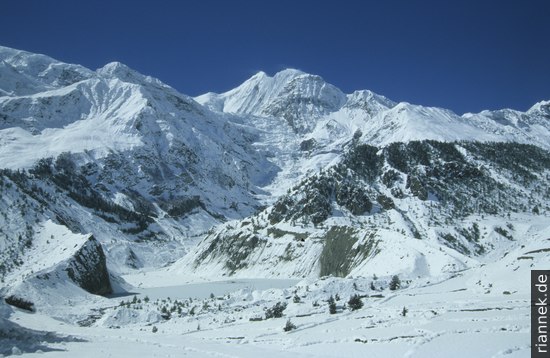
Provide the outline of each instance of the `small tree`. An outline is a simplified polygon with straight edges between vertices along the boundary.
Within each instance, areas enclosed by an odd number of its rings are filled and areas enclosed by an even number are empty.
[[[329,313],[331,314],[335,314],[337,313],[337,309],[335,301],[332,295],[331,295],[328,301],[329,307]]]
[[[301,301],[300,297],[296,294],[295,294],[293,298],[293,302],[296,303],[300,303]]]
[[[152,329],[152,333],[156,333],[158,330],[159,329],[155,326],[153,326]]]
[[[284,328],[282,329],[286,332],[290,331],[297,328],[296,325],[291,322],[290,319],[288,319]]]
[[[370,289],[374,291],[376,291],[376,287],[374,285],[374,281],[371,281],[370,285]]]
[[[389,285],[389,289],[392,290],[396,290],[400,288],[401,286],[401,282],[398,276],[396,275],[394,275],[391,280]]]
[[[363,307],[363,303],[359,295],[355,294],[351,296],[348,302],[348,305],[352,311],[357,310]]]
[[[401,313],[401,314],[404,318],[407,314],[408,312],[408,309],[405,307],[403,307],[403,309]]]
[[[266,319],[273,318],[279,318],[283,316],[283,311],[286,309],[287,305],[286,303],[277,302],[273,307],[267,309],[266,312]]]
[[[171,317],[171,312],[168,310],[167,306],[163,306],[161,310],[161,317],[166,320],[169,320]]]

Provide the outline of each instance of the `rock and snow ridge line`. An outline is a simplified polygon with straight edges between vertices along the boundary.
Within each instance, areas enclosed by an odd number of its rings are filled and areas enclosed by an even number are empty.
[[[346,131],[348,136],[358,130],[362,131],[364,142],[377,145],[385,145],[389,143],[424,139],[449,140],[513,141],[548,146],[543,139],[548,139],[550,114],[549,101],[541,101],[525,112],[508,109],[493,111],[486,110],[476,114],[466,113],[460,116],[446,109],[416,105],[405,102],[397,103],[385,97],[368,90],[359,90],[349,94],[345,94],[334,86],[326,82],[319,76],[308,74],[298,70],[288,69],[280,72],[271,77],[263,72],[258,73],[236,88],[220,94],[210,93],[195,97],[196,101],[215,111],[255,117],[282,118],[296,132],[310,138],[325,137],[330,130],[333,136],[338,132],[335,128]]]
[[[364,134],[364,141],[376,145],[384,145],[390,142],[428,139],[441,140],[484,140],[513,141],[548,146],[549,132],[548,118],[549,114],[548,101],[539,102],[526,112],[505,109],[497,111],[484,111],[477,114],[469,113],[459,116],[448,110],[395,102],[367,90],[359,91],[347,95],[318,76],[291,69],[284,70],[271,77],[263,72],[258,73],[236,88],[221,94],[209,93],[192,99],[177,92],[157,79],[142,75],[120,63],[113,62],[94,72],[77,65],[64,64],[48,57],[2,47],[0,51],[3,99],[31,96],[25,101],[34,108],[38,102],[66,95],[54,92],[61,89],[65,92],[75,85],[84,85],[88,80],[120,81],[125,84],[138,86],[131,94],[116,86],[115,96],[134,101],[132,105],[122,111],[105,113],[102,107],[113,107],[100,95],[110,89],[100,88],[80,89],[95,95],[101,102],[90,105],[97,110],[89,116],[75,114],[63,115],[70,120],[64,123],[52,123],[53,128],[65,127],[74,121],[95,117],[102,114],[110,118],[121,117],[119,121],[127,121],[132,113],[151,102],[142,99],[141,89],[148,86],[167,91],[183,100],[190,107],[200,104],[197,109],[240,115],[238,121],[257,126],[259,121],[253,117],[275,118],[303,137],[313,138],[324,143],[340,141],[344,135],[348,138],[358,130]],[[117,134],[115,139],[98,141],[93,139],[94,135],[83,141],[91,143],[76,151],[106,149],[120,150],[142,144],[139,135],[129,133],[127,125],[117,128],[104,128]],[[40,122],[36,128],[32,124],[43,120],[45,113],[35,113],[20,114],[20,121],[12,124],[30,130],[34,134],[52,126]],[[17,103],[2,104],[3,115],[11,120],[13,116],[8,110]],[[71,106],[74,99],[68,98],[63,107]],[[105,135],[106,131],[99,131],[95,137]],[[25,122],[30,122],[31,128],[25,128]],[[89,104],[83,103],[82,113]],[[45,141],[57,140],[52,136]],[[89,131],[92,127],[79,129]],[[115,84],[110,83],[106,86],[110,88]]]

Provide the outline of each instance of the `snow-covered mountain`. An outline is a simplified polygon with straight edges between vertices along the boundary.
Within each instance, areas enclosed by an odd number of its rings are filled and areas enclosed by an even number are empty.
[[[272,77],[260,72],[236,88],[222,94],[208,93],[194,99],[213,111],[236,115],[246,124],[258,129],[260,133],[259,145],[268,146],[274,157],[270,159],[282,169],[267,190],[277,197],[286,191],[289,187],[309,174],[314,173],[336,161],[347,149],[348,144],[355,140],[369,145],[386,146],[392,143],[428,139],[442,141],[500,141],[532,144],[548,149],[550,141],[550,121],[548,115],[548,102],[543,101],[534,105],[528,112],[521,112],[513,110],[486,111],[476,114],[468,113],[460,116],[449,110],[406,103],[396,103],[371,91],[361,90],[347,95],[318,76],[308,74],[297,70],[290,69],[279,72]]]
[[[197,101],[204,104],[211,109],[223,112],[247,115],[275,117],[282,119],[296,132],[305,132],[311,129],[316,123],[318,118],[339,109],[346,101],[346,96],[336,87],[327,83],[319,76],[307,74],[297,70],[288,69],[278,73],[271,78],[263,72],[258,73],[238,87],[221,95],[210,93],[197,97]]]
[[[251,147],[258,133],[254,128],[248,127],[211,112],[191,99],[157,80],[140,74],[119,63],[112,63],[94,72],[78,66],[63,64],[48,57],[1,47],[0,84],[5,95],[0,98],[0,166],[12,170],[38,168],[47,177],[56,177],[59,171],[69,174],[69,181],[84,175],[83,185],[98,198],[145,216],[154,217],[155,224],[147,232],[148,224],[130,236],[140,240],[153,236],[159,239],[178,240],[205,230],[225,218],[239,218],[253,213],[260,204],[255,195],[263,193],[260,186],[270,181],[278,169],[266,159],[265,154]],[[102,242],[110,241],[114,231],[128,232],[128,223],[114,224],[94,216],[101,223],[89,225],[73,211],[73,221],[80,223],[87,233],[91,232]],[[61,161],[67,165],[65,169],[55,168]]]
[[[254,212],[261,202],[255,196],[263,192],[260,186],[276,173],[277,168],[267,160],[263,153],[250,147],[258,134],[253,128],[229,121],[155,79],[140,74],[119,63],[112,63],[94,72],[80,66],[64,64],[48,57],[0,47],[0,86],[3,91],[0,100],[0,167],[4,168],[0,175],[1,191],[0,244],[1,248],[0,275],[8,290],[42,282],[28,273],[40,271],[57,272],[67,257],[53,255],[49,265],[43,266],[32,253],[46,241],[40,234],[49,223],[82,235],[92,235],[105,251],[108,269],[115,274],[143,267],[160,267],[182,256],[195,235],[228,218],[241,218]],[[26,283],[16,283],[24,277]]]
[[[32,303],[42,313],[87,325],[158,323],[170,317],[157,306],[146,304],[146,313],[128,303],[122,311],[112,310],[110,299],[96,296],[136,289],[123,280],[139,284],[149,274],[159,284],[220,277],[305,279],[315,287],[312,293],[301,285],[294,290],[313,303],[313,311],[294,307],[290,311],[305,315],[321,314],[316,301],[339,286],[352,293],[374,273],[385,286],[396,273],[408,284],[419,279],[414,295],[430,285],[430,281],[445,282],[470,269],[468,291],[476,286],[470,281],[481,274],[484,264],[513,274],[519,267],[526,272],[528,265],[514,265],[516,260],[530,260],[538,266],[548,261],[541,258],[550,210],[550,101],[541,101],[525,112],[507,109],[458,115],[448,110],[396,102],[365,89],[347,95],[318,76],[287,68],[271,77],[261,71],[236,88],[222,94],[210,93],[192,98],[151,77],[139,73],[116,61],[94,71],[43,56],[0,46],[0,294],[19,307]],[[289,294],[285,291],[281,294],[240,292],[228,305],[218,309],[228,323],[243,300],[252,300],[247,314],[257,315],[256,307]],[[14,312],[0,303],[0,337],[10,329],[18,340],[42,335],[13,324],[5,319]],[[203,302],[203,310],[207,315],[212,302]],[[368,293],[378,297],[378,288],[371,286]],[[331,275],[329,283],[317,279]],[[191,317],[196,308],[187,307]]]
[[[526,235],[523,221],[525,216],[547,216],[549,211],[550,187],[548,183],[550,172],[550,153],[538,147],[514,143],[495,143],[422,141],[405,144],[397,143],[381,148],[360,144],[353,147],[338,164],[304,180],[262,212],[238,222],[230,222],[211,232],[194,250],[175,265],[174,269],[195,270],[197,274],[250,276],[259,274],[265,277],[358,276],[400,274],[407,277],[432,276],[468,268],[498,257],[517,245]]]
[[[396,103],[382,96],[367,90],[358,91],[347,95],[318,76],[291,69],[287,69],[276,74],[272,77],[260,72],[236,88],[222,94],[208,93],[195,98],[200,103],[215,111],[249,116],[249,123],[255,123],[255,117],[269,118],[280,125],[285,124],[301,136],[331,142],[352,135],[358,130],[364,134],[363,142],[373,145],[386,145],[393,142],[430,139],[442,141],[467,140],[488,141],[509,141],[534,144],[548,148],[548,101],[543,101],[536,104],[525,113],[508,109],[493,111],[486,111],[476,114],[468,113],[460,116],[449,110],[406,103]]]
[[[548,102],[540,102],[524,113],[506,110],[459,116],[447,110],[394,102],[367,89],[347,95],[318,76],[291,69],[282,71],[271,77],[261,71],[234,89],[222,94],[209,93],[193,99],[180,93],[156,79],[141,74],[116,61],[94,71],[76,65],[66,64],[45,56],[2,47],[0,51],[0,166],[12,171],[29,170],[28,174],[6,172],[7,181],[13,182],[12,191],[5,191],[5,199],[13,196],[15,187],[23,198],[36,187],[62,198],[58,203],[34,193],[51,212],[35,220],[54,220],[84,234],[90,233],[106,246],[109,265],[124,270],[126,262],[136,261],[143,265],[159,265],[148,245],[142,245],[143,241],[185,243],[186,238],[192,237],[227,219],[242,219],[254,213],[264,205],[270,205],[298,183],[341,162],[351,149],[364,144],[388,147],[392,143],[431,139],[442,141],[497,141],[533,144],[548,149],[550,134]],[[174,249],[172,261],[183,253]],[[14,238],[19,229],[7,233]],[[19,221],[30,221],[23,216]]]

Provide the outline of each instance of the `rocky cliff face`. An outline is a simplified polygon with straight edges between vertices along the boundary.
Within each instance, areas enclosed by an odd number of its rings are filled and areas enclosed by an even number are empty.
[[[67,263],[66,272],[70,279],[80,287],[93,294],[102,295],[107,295],[113,292],[111,285],[109,272],[107,268],[105,254],[99,242],[91,235],[86,242],[74,253],[72,258]]]

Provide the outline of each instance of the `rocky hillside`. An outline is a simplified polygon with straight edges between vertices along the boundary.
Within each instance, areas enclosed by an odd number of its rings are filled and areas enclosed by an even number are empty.
[[[212,231],[193,252],[176,265],[180,269],[191,267],[197,272],[211,272],[215,275],[266,276],[309,276],[386,275],[397,272],[413,277],[456,271],[498,256],[525,240],[526,216],[547,216],[550,210],[550,153],[536,146],[513,143],[498,143],[421,141],[405,143],[395,143],[382,148],[361,144],[354,145],[339,163],[308,178],[292,188],[271,206],[258,214],[238,222],[232,222]]]

